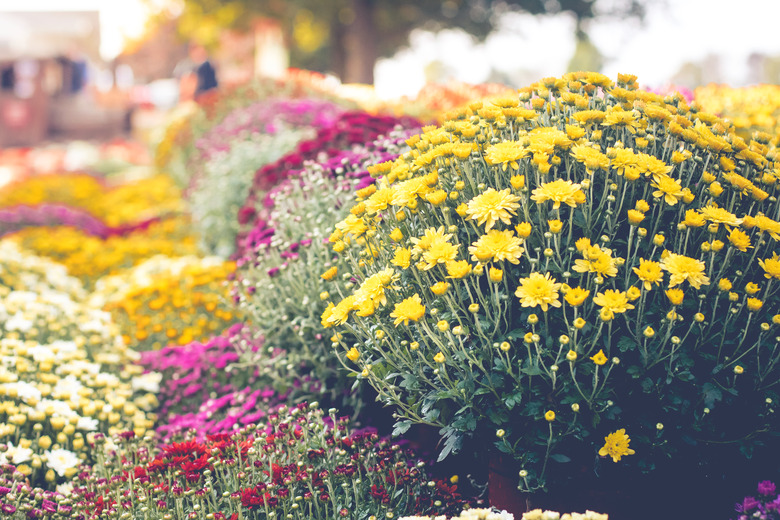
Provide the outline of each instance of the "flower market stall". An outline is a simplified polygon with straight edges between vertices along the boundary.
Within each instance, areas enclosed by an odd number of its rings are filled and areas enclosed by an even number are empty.
[[[699,89],[690,96],[641,89],[636,76],[574,72],[514,90],[496,86],[427,87],[417,99],[363,108],[301,75],[213,96],[170,122],[144,175],[87,171],[26,175],[0,188],[0,512],[7,518],[140,519],[541,519],[779,518],[777,449],[780,370],[780,218],[777,108],[753,101],[779,98],[780,89]]]

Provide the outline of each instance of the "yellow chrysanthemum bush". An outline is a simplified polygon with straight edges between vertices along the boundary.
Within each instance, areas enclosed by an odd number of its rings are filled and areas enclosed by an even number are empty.
[[[185,345],[194,341],[203,342],[227,329],[237,321],[236,312],[228,300],[228,279],[233,276],[235,264],[216,257],[197,258],[193,256],[172,258],[160,255],[153,257],[133,268],[98,281],[91,301],[109,311],[118,325],[126,343],[138,351],[158,350],[166,346]]]
[[[153,425],[154,415],[149,413],[158,404],[154,394],[159,380],[156,374],[141,375],[142,368],[133,364],[139,355],[127,348],[109,314],[84,301],[84,291],[77,279],[67,276],[62,269],[53,268],[43,277],[39,268],[48,264],[47,260],[13,251],[9,244],[0,241],[1,275],[4,284],[10,280],[12,285],[0,285],[0,401],[0,462],[13,464],[36,485],[51,487],[72,477],[82,462],[92,463],[89,445],[96,433],[111,434],[132,430],[141,435]]]
[[[696,88],[694,92],[694,98],[696,102],[702,109],[730,120],[733,124],[737,133],[746,139],[752,137],[756,132],[768,134],[767,139],[773,139],[776,146],[780,131],[780,86],[767,84],[738,88],[721,85],[712,84]]]
[[[131,224],[174,213],[180,213],[184,208],[179,189],[170,177],[163,175],[157,175],[113,187],[108,185],[101,179],[85,174],[56,174],[34,177],[4,186],[0,192],[0,208],[10,208],[18,205],[33,206],[44,204],[64,205],[73,209],[81,209],[96,217],[108,226],[115,227]]]
[[[96,237],[75,228],[62,226],[54,227],[28,227],[8,237],[21,247],[38,255],[50,258],[65,266],[70,274],[79,278],[90,289],[100,277],[116,274],[124,269],[132,267],[156,255],[182,256],[195,254],[197,250],[196,241],[191,231],[189,218],[179,216],[152,222],[147,226],[123,235],[115,235],[104,238]]]
[[[723,443],[746,452],[780,430],[773,408],[780,372],[778,281],[780,273],[777,182],[780,177],[775,151],[761,141],[744,142],[722,120],[687,105],[681,95],[665,97],[637,90],[635,76],[619,75],[617,83],[598,73],[575,73],[543,80],[513,96],[475,104],[409,141],[413,151],[373,169],[380,175],[377,190],[335,228],[333,246],[349,262],[354,288],[334,296],[321,319],[337,334],[357,339],[334,345],[345,367],[377,390],[383,402],[396,408],[398,433],[416,422],[438,426],[443,437],[440,459],[459,449],[467,438],[516,458],[521,489],[534,490],[569,477],[578,468],[616,462],[648,471],[670,456],[698,458],[702,450]]]

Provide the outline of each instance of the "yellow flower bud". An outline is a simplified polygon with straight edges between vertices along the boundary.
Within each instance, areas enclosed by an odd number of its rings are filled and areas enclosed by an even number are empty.
[[[441,320],[437,322],[437,327],[441,332],[445,332],[449,330],[449,323],[445,320]]]
[[[646,338],[650,338],[654,336],[655,335],[655,331],[651,328],[653,327],[647,326],[643,332],[643,333]]]
[[[573,326],[577,329],[581,329],[586,325],[586,321],[583,318],[579,317],[573,322]]]
[[[656,234],[653,239],[653,241],[654,245],[659,246],[663,245],[665,238],[664,236],[660,234]]]
[[[578,355],[576,351],[572,350],[571,350],[567,353],[566,358],[567,360],[571,362],[573,362],[577,360]]]
[[[556,416],[555,412],[551,410],[548,410],[545,414],[544,416],[546,421],[550,422],[554,421]]]

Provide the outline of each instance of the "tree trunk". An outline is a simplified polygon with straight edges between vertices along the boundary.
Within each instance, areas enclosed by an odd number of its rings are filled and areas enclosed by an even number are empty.
[[[351,23],[346,25],[343,39],[345,63],[342,81],[346,83],[363,83],[371,85],[374,81],[374,68],[377,58],[377,30],[374,19],[375,0],[351,0],[351,7],[353,15]]]

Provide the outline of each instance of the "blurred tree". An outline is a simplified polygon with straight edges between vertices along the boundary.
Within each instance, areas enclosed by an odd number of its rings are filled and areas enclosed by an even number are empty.
[[[578,23],[602,15],[642,18],[647,0],[231,0],[179,0],[184,2],[185,29],[211,37],[215,26],[239,25],[248,21],[253,13],[277,19],[283,24],[290,46],[292,66],[321,71],[332,71],[345,82],[373,83],[374,64],[379,57],[388,56],[407,43],[410,32],[416,28],[434,31],[452,27],[460,28],[479,38],[483,38],[498,25],[502,16],[512,12],[524,12],[536,15],[568,12],[574,15]],[[206,22],[198,23],[199,18]]]

